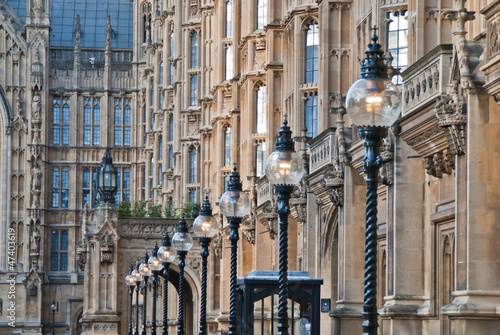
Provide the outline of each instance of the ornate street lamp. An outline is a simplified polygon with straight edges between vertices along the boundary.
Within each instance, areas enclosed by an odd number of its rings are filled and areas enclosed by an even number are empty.
[[[236,311],[237,305],[236,283],[237,275],[237,244],[239,237],[238,230],[243,217],[248,213],[250,205],[248,196],[242,191],[242,185],[235,163],[234,166],[233,171],[230,175],[227,190],[221,197],[219,203],[221,213],[227,217],[230,229],[229,239],[231,242],[231,264],[230,287],[230,304],[229,327],[228,335],[237,335],[237,315]]]
[[[54,300],[53,301],[51,307],[53,319],[52,326],[52,335],[55,335],[55,314],[57,307],[56,309],[56,304]]]
[[[292,138],[292,134],[285,115],[284,121],[275,142],[275,151],[269,155],[265,165],[266,176],[275,189],[278,201],[277,210],[279,217],[279,229],[280,233],[279,246],[279,295],[278,318],[278,334],[283,335],[288,335],[288,309],[287,305],[288,285],[288,216],[290,212],[289,203],[290,196],[293,191],[294,185],[300,181],[304,173],[304,166],[302,157],[294,151],[294,142]]]
[[[139,271],[140,273],[143,278],[143,284],[144,292],[143,297],[144,295],[143,302],[143,327],[141,335],[147,335],[146,330],[147,308],[147,287],[149,277],[153,274],[152,273],[151,268],[150,268],[148,263],[149,257],[148,253],[146,251],[143,263],[140,264]]]
[[[201,291],[200,314],[200,320],[199,335],[207,335],[206,314],[206,302],[207,298],[206,294],[207,286],[207,259],[209,255],[209,245],[212,238],[218,233],[218,226],[217,222],[213,216],[211,206],[207,195],[201,207],[198,217],[194,221],[193,225],[194,233],[198,236],[201,245],[202,267],[202,286]]]
[[[135,286],[136,296],[136,319],[135,330],[134,335],[139,335],[139,297],[140,285],[143,278],[139,271],[139,265],[138,263],[136,267],[137,268],[132,271],[131,275],[134,279],[136,287]]]
[[[163,267],[158,257],[158,249],[157,243],[152,252],[152,256],[149,258],[148,263],[153,275],[152,279],[153,283],[153,295],[152,300],[153,298],[152,311],[152,324],[151,335],[156,335],[156,309],[157,287],[157,278]]]
[[[130,304],[129,309],[130,307],[129,316],[129,320],[128,335],[133,335],[133,328],[132,324],[133,314],[133,288],[135,285],[135,279],[133,275],[132,276],[133,268],[131,266],[128,274],[125,278],[126,285],[129,286]]]
[[[176,250],[179,257],[179,286],[178,293],[179,297],[178,318],[178,328],[177,335],[184,335],[184,318],[183,314],[184,306],[183,290],[184,282],[184,276],[185,258],[188,252],[193,246],[193,240],[191,236],[188,232],[187,225],[183,216],[179,223],[177,231],[172,238],[172,242],[173,246]]]
[[[115,196],[117,189],[116,181],[117,173],[117,169],[113,165],[111,156],[107,148],[102,160],[101,164],[97,172],[98,178],[97,189],[102,201],[105,203],[113,204],[115,200]]]
[[[174,261],[175,255],[172,251],[170,237],[166,231],[163,237],[162,245],[158,251],[158,258],[161,263],[162,261],[163,269],[163,273],[162,273],[164,281],[163,290],[163,320],[162,335],[168,335],[168,272],[170,264]]]
[[[383,53],[381,45],[377,43],[376,27],[373,27],[374,32],[371,43],[365,52],[366,56],[361,67],[361,77],[349,88],[346,98],[346,107],[347,113],[354,124],[360,127],[359,132],[366,148],[363,167],[366,174],[367,190],[367,200],[365,238],[365,265],[363,323],[363,334],[370,335],[376,335],[378,326],[377,318],[378,316],[376,303],[377,243],[377,200],[378,174],[381,160],[379,156],[381,140],[386,132],[386,128],[392,125],[400,114],[401,101],[400,94],[396,86],[387,77],[387,69],[384,64]]]

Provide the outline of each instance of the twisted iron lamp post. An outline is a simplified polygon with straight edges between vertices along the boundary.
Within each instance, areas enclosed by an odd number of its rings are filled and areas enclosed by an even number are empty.
[[[143,263],[142,262],[139,268],[139,271],[143,278],[143,284],[144,292],[143,297],[144,295],[143,302],[143,327],[141,335],[147,335],[146,329],[147,309],[147,290],[148,280],[152,273],[151,269],[148,263],[149,256],[147,252],[146,251]]]
[[[129,320],[128,335],[133,335],[133,327],[132,323],[133,317],[133,288],[135,285],[135,279],[132,275],[133,267],[130,267],[129,273],[128,274],[125,278],[126,285],[129,286],[129,294],[130,298],[129,311]]]
[[[201,291],[200,314],[200,318],[199,335],[207,335],[206,313],[207,287],[207,261],[209,254],[209,245],[212,238],[218,233],[218,226],[217,222],[213,216],[211,206],[207,194],[200,209],[199,216],[193,221],[193,228],[194,232],[199,238],[201,247],[202,265],[202,284]]]
[[[292,138],[292,132],[288,124],[287,117],[285,114],[283,124],[276,138],[275,147],[275,151],[269,155],[265,167],[266,175],[270,182],[274,187],[278,198],[277,210],[279,218],[279,231],[280,235],[279,242],[279,297],[277,334],[282,335],[288,335],[288,308],[287,304],[288,288],[288,218],[290,211],[289,204],[290,196],[293,191],[294,185],[300,181],[304,173],[304,166],[302,157],[294,151],[294,142]]]
[[[162,262],[163,269],[162,274],[164,282],[163,289],[163,320],[162,335],[168,335],[168,272],[170,265],[173,261],[176,255],[172,251],[170,237],[166,231],[163,237],[162,245],[158,251],[158,258],[160,262]]]
[[[234,167],[232,172],[229,177],[230,178],[228,183],[227,190],[221,197],[219,203],[221,213],[227,217],[230,229],[229,239],[231,242],[231,259],[230,282],[230,304],[229,327],[228,335],[237,335],[237,315],[236,311],[237,307],[237,294],[236,290],[237,268],[237,243],[239,239],[239,227],[243,217],[248,213],[250,205],[248,196],[242,191],[242,185],[239,174],[237,171],[236,163],[234,163]]]
[[[187,224],[183,216],[179,223],[177,231],[174,235],[172,239],[172,243],[177,252],[179,259],[179,286],[178,293],[179,297],[178,318],[178,324],[177,335],[185,335],[184,326],[184,299],[183,295],[184,281],[184,276],[185,258],[188,252],[193,246],[193,241],[192,236],[188,233]]]
[[[52,326],[52,335],[55,335],[55,314],[57,307],[56,309],[56,304],[54,299],[51,306],[51,307],[53,319]]]
[[[362,326],[364,335],[376,335],[378,326],[378,315],[376,301],[377,277],[377,200],[378,174],[381,162],[379,155],[381,141],[388,127],[394,123],[400,114],[401,100],[400,94],[397,88],[387,77],[387,68],[384,63],[381,45],[377,43],[376,27],[375,26],[372,41],[365,52],[366,56],[361,67],[361,77],[349,88],[346,98],[346,110],[352,122],[360,127],[359,132],[366,148],[363,167],[366,174],[367,190],[367,200],[365,236],[365,263],[364,292],[363,321]]]
[[[136,301],[136,319],[135,330],[134,335],[139,335],[139,294],[141,281],[143,280],[142,276],[139,271],[139,264],[137,264],[136,269],[133,270],[131,275],[134,279],[135,283]]]
[[[161,271],[163,267],[158,257],[158,249],[157,243],[152,252],[152,256],[149,258],[148,263],[150,268],[152,272],[153,292],[152,311],[152,324],[151,335],[156,335],[156,310],[157,288],[157,278]]]

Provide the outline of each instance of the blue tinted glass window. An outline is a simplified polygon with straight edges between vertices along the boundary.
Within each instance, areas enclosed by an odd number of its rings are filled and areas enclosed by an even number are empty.
[[[318,128],[318,101],[317,94],[310,95],[306,95],[305,106],[305,112],[304,116],[305,120],[305,125],[307,129],[306,136],[313,138],[317,136]]]
[[[318,83],[318,55],[319,35],[318,24],[311,22],[306,33],[306,53],[305,76],[305,83]]]
[[[192,75],[190,83],[190,105],[192,106],[196,106],[198,102],[197,91],[197,87],[198,83],[197,79],[197,75]]]
[[[189,175],[189,183],[196,183],[197,181],[197,156],[196,149],[194,148],[192,148],[189,153],[189,170],[190,168]]]
[[[195,31],[191,36],[191,68],[196,68],[198,65],[198,35]]]

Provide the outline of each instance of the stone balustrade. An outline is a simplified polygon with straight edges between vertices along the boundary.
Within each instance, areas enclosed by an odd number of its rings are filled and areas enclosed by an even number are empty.
[[[446,88],[448,81],[452,60],[452,44],[444,44],[438,46],[412,65],[402,73],[403,79],[403,86],[402,90],[403,96],[402,113],[403,117],[412,113],[413,111],[418,110],[431,103],[439,96],[446,93]]]
[[[333,159],[335,155],[335,139],[336,137],[335,128],[329,128],[309,142],[310,147],[310,151],[309,162],[310,169],[309,173],[311,174],[321,169],[325,166],[329,164],[333,164]]]

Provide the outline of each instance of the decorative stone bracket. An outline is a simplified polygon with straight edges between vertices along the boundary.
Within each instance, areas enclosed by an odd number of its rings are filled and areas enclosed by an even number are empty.
[[[436,153],[432,155],[425,158],[425,168],[427,173],[435,177],[440,178],[445,174],[449,175],[453,172],[455,161],[454,157],[449,150],[445,150]]]
[[[456,93],[458,83],[455,81],[451,88],[452,95],[441,95],[436,102],[435,113],[438,121],[438,125],[444,129],[448,144],[453,155],[460,155],[465,153],[466,147],[466,132],[467,108],[463,97],[458,96]]]

